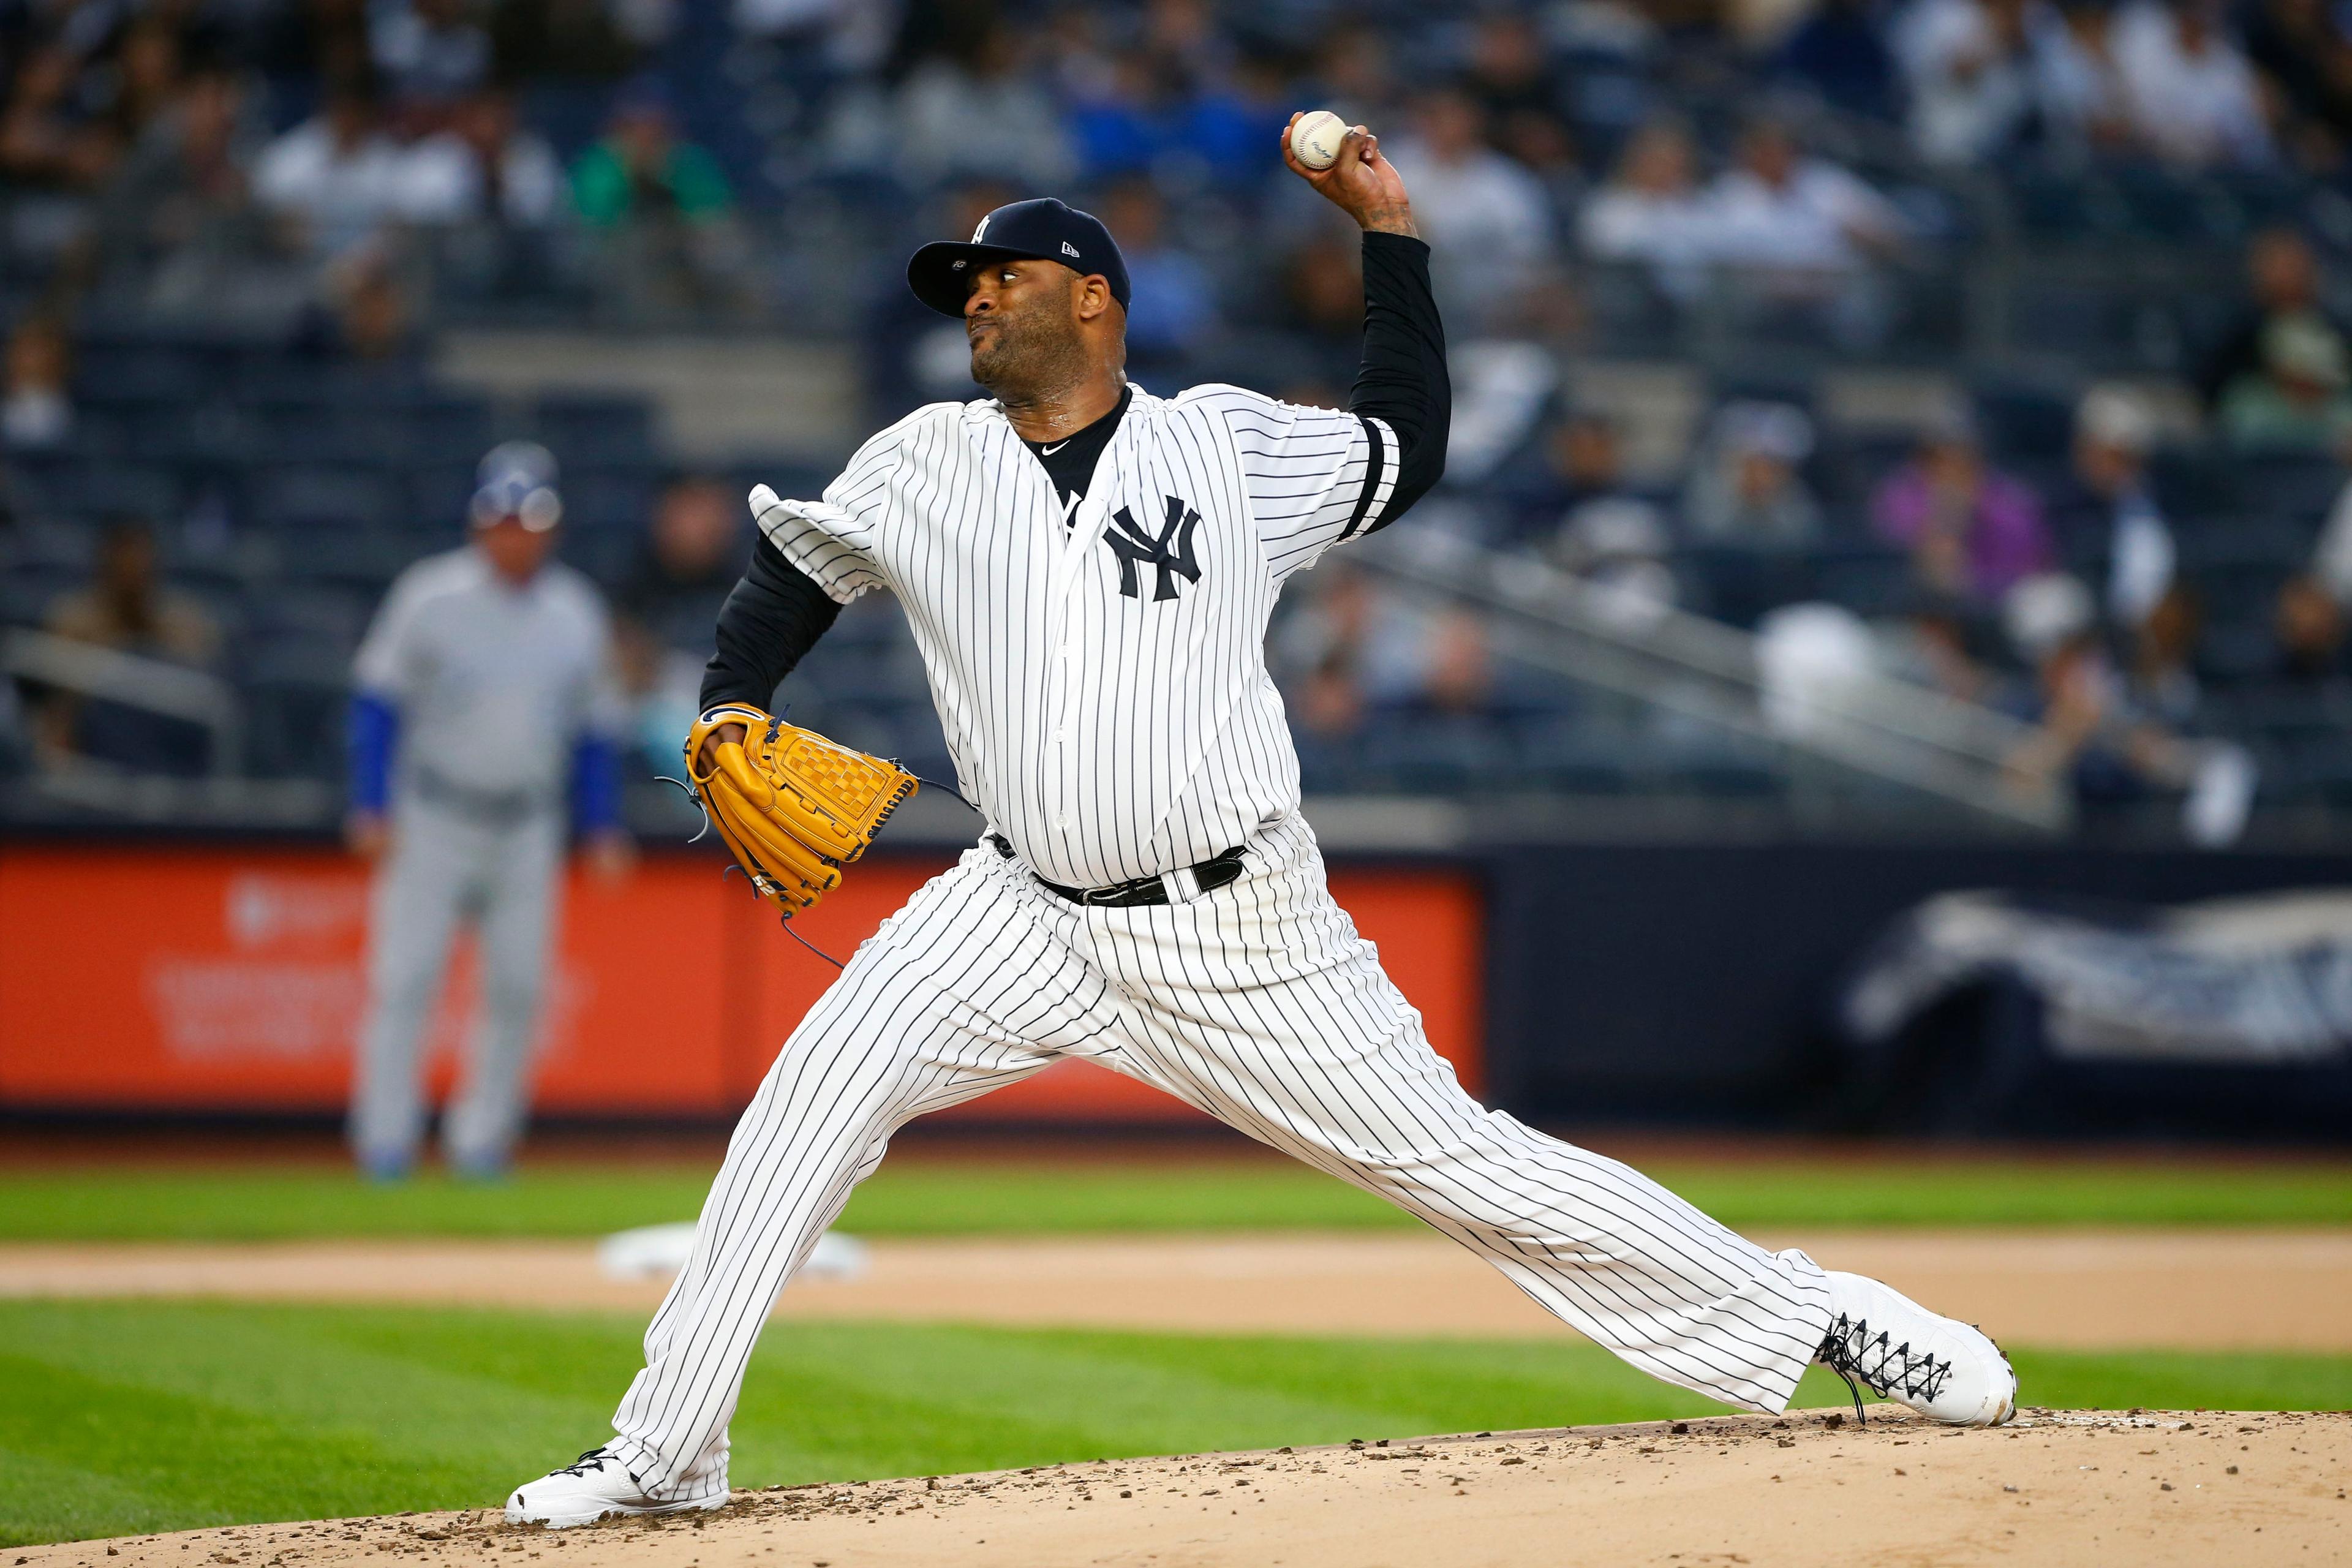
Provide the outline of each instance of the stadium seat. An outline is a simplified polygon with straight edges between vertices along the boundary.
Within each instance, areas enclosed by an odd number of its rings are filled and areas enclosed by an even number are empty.
[[[2032,345],[2037,353],[2098,367],[2131,358],[2136,342],[2133,303],[2092,282],[2030,281],[2021,282],[2013,296],[2011,331],[2016,342]]]
[[[474,489],[479,453],[459,460],[421,463],[409,467],[401,513],[404,525],[412,530],[442,531],[454,542],[462,532]]]
[[[152,344],[84,342],[77,349],[73,388],[76,403],[91,405],[143,404],[186,404],[208,395],[213,389],[203,356],[175,347]]]
[[[61,444],[32,456],[36,461],[47,457],[61,461],[88,460],[120,460],[136,457],[132,442],[132,420],[125,408],[85,404],[76,407],[72,425]]]
[[[566,466],[585,463],[636,463],[650,465],[657,460],[651,411],[643,400],[609,396],[550,396],[541,398],[535,407],[534,433]]]
[[[2326,515],[2347,488],[2347,474],[2344,464],[2328,456],[2286,453],[2241,455],[2235,461],[2235,495],[2243,510],[2300,520],[2315,520]]]
[[[1879,548],[1857,548],[1823,554],[1819,565],[1817,580],[1820,597],[1868,618],[1899,614],[1915,596],[1914,577],[1909,559],[1900,552]]]
[[[2175,525],[2174,531],[2181,569],[2199,581],[2210,573],[2248,572],[2273,583],[2309,563],[2315,542],[2315,528],[2288,515],[2257,513],[2205,520],[2193,525]]]
[[[2200,446],[2178,446],[2159,448],[2149,459],[2149,481],[2159,502],[2177,521],[2200,514],[2224,510],[2237,504],[2238,496],[2233,460],[2224,449]]]
[[[834,645],[829,637],[817,645],[796,672],[830,706],[888,709],[927,699],[928,687],[911,645],[897,640],[863,649]]]
[[[268,453],[268,436],[258,421],[245,411],[225,402],[213,400],[192,405],[144,405],[127,409],[126,449],[142,461],[171,464],[195,470],[233,470]]]
[[[2226,243],[2238,237],[2241,218],[2238,207],[2217,191],[2195,178],[2156,163],[2126,163],[2110,170],[2110,181],[2132,229],[2138,235],[2159,241],[2195,244]]]
[[[419,398],[408,412],[408,433],[413,459],[425,462],[475,463],[496,441],[493,412],[486,400],[445,395]]]
[[[638,539],[628,533],[583,530],[566,533],[560,545],[561,558],[610,592],[618,588],[625,580],[638,555]]]
[[[1375,715],[1365,727],[1361,752],[1364,768],[1388,788],[1407,793],[1475,793],[1509,787],[1514,774],[1517,751],[1504,725],[1484,715],[1401,710]]]
[[[416,557],[406,540],[398,534],[325,525],[289,528],[273,542],[281,574],[289,579],[320,581],[365,591],[379,590]]]
[[[401,521],[401,497],[387,479],[371,471],[352,467],[306,467],[264,469],[255,475],[248,502],[253,520],[265,529],[299,534],[326,530],[381,530]]]
[[[600,85],[588,82],[538,79],[529,83],[522,97],[526,119],[567,163],[586,149],[598,136],[608,110],[608,92]]]
[[[310,640],[312,647],[325,647],[333,650],[329,662],[339,668],[356,647],[378,598],[373,587],[353,588],[312,581],[296,584],[272,578],[248,584],[241,608],[247,639],[257,642],[273,637]]]
[[[2012,170],[2005,184],[2005,196],[2020,226],[2033,239],[2079,243],[2122,227],[2127,216],[2112,194],[2075,174],[2027,166]]]
[[[350,689],[339,671],[333,679],[318,673],[290,672],[250,677],[245,684],[247,764],[257,775],[267,778],[311,778],[325,781],[340,780],[344,769],[344,729]]]
[[[405,456],[408,445],[404,424],[397,416],[378,409],[356,408],[330,401],[254,405],[250,416],[266,434],[261,450],[269,458],[288,458],[312,463],[366,464],[397,461]]]
[[[2291,788],[2298,795],[2331,806],[2352,805],[2352,736],[2337,729],[2302,734],[2284,749]]]
[[[2074,397],[2066,391],[2047,386],[1995,381],[1977,383],[1972,389],[1978,416],[1990,448],[2005,461],[2019,465],[2063,461],[2073,441]]]
[[[77,521],[51,521],[36,518],[27,520],[12,530],[0,533],[0,569],[47,570],[86,574],[95,563],[100,531],[89,524]]]
[[[1536,787],[1567,795],[1621,795],[1632,788],[1634,776],[1627,763],[1627,747],[1622,738],[1608,734],[1595,726],[1573,719],[1562,718],[1526,722],[1519,730],[1520,763]]]
[[[0,625],[37,627],[45,623],[52,606],[59,597],[82,584],[87,580],[83,574],[53,567],[11,566],[0,569]]]
[[[2247,681],[2215,694],[2208,703],[2225,730],[2252,736],[2280,735],[2331,731],[2352,732],[2352,696],[2332,688],[2284,682]]]
[[[635,535],[643,533],[653,513],[656,489],[650,477],[635,470],[595,468],[567,469],[562,480],[565,521],[570,530]]]
[[[177,475],[167,468],[114,462],[68,462],[37,468],[26,467],[19,472],[20,505],[31,516],[89,521],[111,514],[125,513],[158,520],[173,516],[180,503],[181,487]]]
[[[2266,615],[2210,622],[2196,647],[2195,663],[2200,675],[2219,686],[2263,678],[2275,668],[2278,658],[2278,646]]]
[[[241,402],[258,404],[335,403],[356,406],[402,405],[433,394],[433,385],[424,364],[412,359],[369,362],[322,359],[297,353],[251,356],[242,361],[231,394]]]
[[[2268,624],[2278,591],[2297,563],[2224,559],[2206,564],[2196,572],[2193,581],[2204,605],[2209,621],[2216,626],[2244,623]]]
[[[1673,558],[1676,576],[1690,589],[1690,606],[1714,617],[1747,628],[1771,609],[1815,595],[1817,577],[1816,558],[1805,552],[1765,551],[1729,545],[1706,545],[1678,550]]]

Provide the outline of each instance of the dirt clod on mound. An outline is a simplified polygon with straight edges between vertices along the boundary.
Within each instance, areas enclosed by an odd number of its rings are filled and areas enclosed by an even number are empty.
[[[1723,1563],[1815,1568],[1825,1560],[2020,1565],[2352,1560],[2352,1509],[2338,1478],[2352,1467],[2352,1415],[2027,1411],[2014,1426],[1988,1430],[1938,1428],[1890,1407],[1875,1407],[1864,1426],[1835,1412],[1380,1441],[1276,1452],[1087,1461],[1001,1472],[740,1491],[723,1513],[614,1522],[561,1532],[508,1527],[496,1510],[243,1527],[26,1549],[12,1555],[29,1568],[184,1568],[192,1562],[262,1568],[343,1568],[387,1554],[424,1558],[437,1568],[496,1568],[537,1558],[587,1568],[1056,1568],[1148,1559],[1195,1568],[1358,1568],[1389,1563],[1450,1568],[1568,1561]]]

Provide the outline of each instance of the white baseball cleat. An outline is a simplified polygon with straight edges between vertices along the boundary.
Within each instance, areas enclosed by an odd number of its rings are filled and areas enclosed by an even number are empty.
[[[1880,1397],[1897,1401],[1940,1423],[1986,1427],[2006,1422],[2014,1412],[2018,1389],[2017,1376],[1998,1346],[1976,1327],[1933,1313],[1878,1280],[1850,1273],[1828,1271],[1833,1315],[1830,1331],[1814,1360],[1845,1378],[1851,1390],[1858,1383]],[[1863,1404],[1855,1392],[1856,1412],[1860,1417]]]
[[[658,1515],[723,1509],[730,1500],[727,1492],[692,1500],[664,1500],[646,1494],[636,1476],[629,1472],[615,1457],[601,1447],[583,1453],[577,1460],[515,1490],[507,1500],[505,1513],[509,1524],[538,1523],[558,1529],[587,1524],[607,1517]]]

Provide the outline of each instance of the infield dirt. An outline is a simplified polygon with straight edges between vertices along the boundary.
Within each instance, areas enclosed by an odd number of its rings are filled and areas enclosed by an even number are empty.
[[[1175,1568],[1514,1568],[1591,1563],[1812,1568],[1830,1562],[1933,1565],[2319,1563],[2352,1559],[2352,1415],[2029,1412],[2013,1427],[1947,1430],[1882,1406],[1859,1428],[1849,1414],[1750,1416],[1048,1467],[1019,1471],[739,1492],[724,1512],[667,1521],[612,1522],[561,1532],[508,1527],[495,1510],[222,1529],[20,1549],[8,1555],[26,1568],[341,1568],[390,1554],[454,1568],[535,1561],[603,1568],[1063,1568],[1107,1563]]]
[[[778,1303],[782,1317],[955,1321],[1176,1331],[1546,1338],[1562,1332],[1557,1321],[1465,1249],[1434,1234],[1409,1233],[876,1240],[862,1278],[797,1279]],[[2352,1351],[2352,1232],[2263,1229],[1969,1231],[1822,1231],[1759,1237],[1768,1246],[1803,1246],[1826,1265],[1873,1273],[1950,1314],[1982,1324],[2004,1341],[2042,1348]],[[87,1297],[168,1296],[650,1311],[667,1282],[606,1279],[583,1241],[384,1241],[235,1244],[0,1244],[0,1296]]]

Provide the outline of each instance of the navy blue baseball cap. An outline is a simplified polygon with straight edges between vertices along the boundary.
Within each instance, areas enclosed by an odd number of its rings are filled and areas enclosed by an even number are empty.
[[[969,242],[940,241],[922,246],[908,261],[908,280],[913,292],[928,306],[948,316],[962,317],[973,268],[1002,259],[1045,259],[1059,262],[1083,276],[1098,274],[1107,278],[1112,296],[1125,310],[1131,293],[1125,263],[1107,227],[1093,216],[1049,197],[1014,202],[993,210],[980,222]]]

